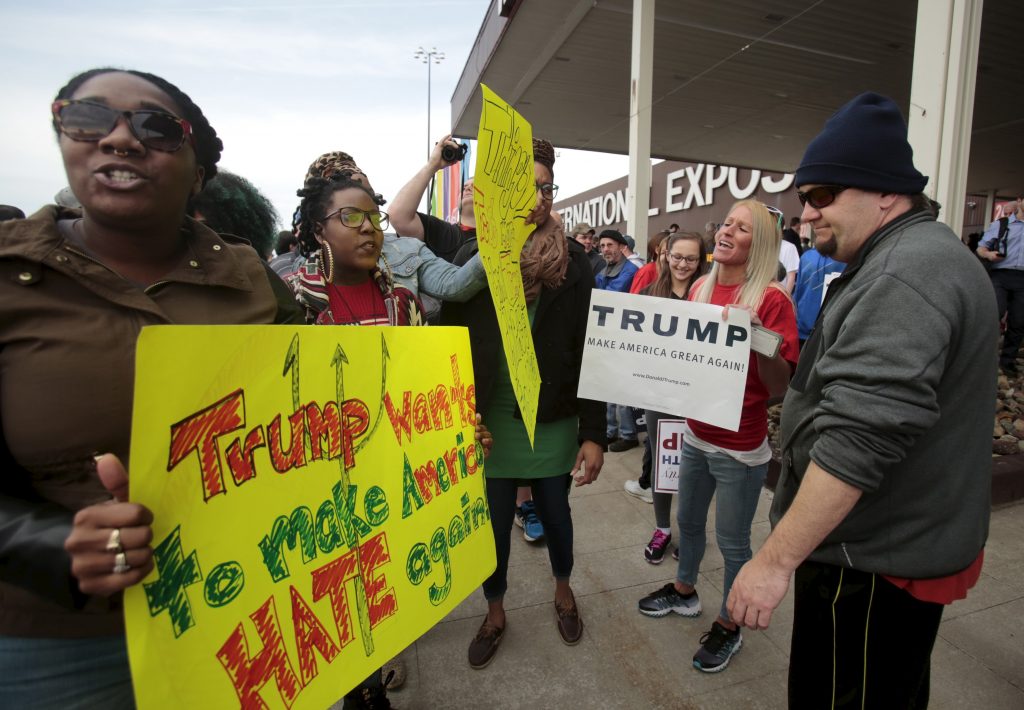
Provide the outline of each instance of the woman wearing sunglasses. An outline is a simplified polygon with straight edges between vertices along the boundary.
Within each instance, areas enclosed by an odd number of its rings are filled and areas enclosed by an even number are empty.
[[[664,242],[666,264],[656,281],[641,291],[642,295],[679,300],[688,300],[692,285],[707,271],[706,251],[701,235],[691,232],[681,232],[670,234]],[[672,494],[644,490],[640,482],[630,480],[625,484],[626,491],[637,497],[653,501],[656,528],[644,552],[645,561],[656,565],[661,563],[671,541],[671,514]],[[658,424],[661,419],[677,419],[675,415],[649,410],[645,410],[645,418],[648,435],[647,440],[653,446],[658,440]],[[645,473],[647,488],[651,488],[650,475],[650,463]],[[658,452],[652,449],[655,458]]]
[[[685,426],[679,481],[677,520],[680,532],[679,561],[676,580],[640,600],[639,612],[656,618],[673,612],[690,618],[700,614],[702,608],[695,587],[704,551],[707,515],[713,495],[716,501],[715,534],[726,566],[720,612],[693,658],[693,666],[703,672],[722,672],[743,643],[739,628],[730,618],[725,604],[734,578],[743,564],[751,558],[750,529],[771,453],[767,438],[767,399],[784,393],[798,356],[796,324],[792,302],[782,286],[775,280],[781,236],[777,218],[760,201],[744,200],[736,203],[715,235],[714,264],[709,274],[696,283],[690,293],[692,300],[724,307],[723,318],[738,309],[749,311],[752,326],[762,326],[783,336],[782,346],[773,358],[750,352],[739,430],[731,431],[689,418]]]
[[[301,322],[301,314],[288,292],[247,244],[226,239],[186,217],[186,204],[216,172],[222,144],[199,108],[175,85],[143,72],[97,69],[78,75],[59,92],[52,107],[53,122],[70,187],[82,205],[80,211],[47,206],[26,220],[0,224],[0,457],[4,463],[0,486],[0,707],[132,707],[133,699],[124,635],[121,591],[151,572],[151,514],[140,505],[126,502],[127,478],[121,461],[128,462],[136,337],[143,326],[153,324],[265,324],[280,321]]]

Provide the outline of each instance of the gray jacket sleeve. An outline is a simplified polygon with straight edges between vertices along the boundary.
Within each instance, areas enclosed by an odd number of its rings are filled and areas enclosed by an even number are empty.
[[[915,287],[888,273],[843,296],[845,302],[853,304],[842,318],[833,319],[834,341],[815,367],[822,382],[822,397],[813,418],[817,438],[810,451],[811,458],[827,471],[847,483],[865,491],[876,491],[890,468],[903,459],[917,438],[935,424],[939,417],[938,387],[944,371],[953,326],[946,314]]]

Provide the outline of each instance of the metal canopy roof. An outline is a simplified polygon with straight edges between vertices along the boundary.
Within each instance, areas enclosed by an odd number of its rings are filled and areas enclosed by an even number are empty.
[[[753,167],[789,172],[795,169],[804,149],[834,110],[861,91],[872,90],[894,97],[906,110],[910,94],[917,2],[905,0],[659,0],[656,5],[651,157]],[[464,136],[476,136],[481,104],[479,83],[485,83],[531,121],[535,133],[560,147],[627,153],[632,0],[495,0],[486,17],[451,101],[454,133]],[[1024,99],[1019,82],[1024,71],[1015,0],[985,0],[967,190],[978,193],[995,188],[1003,195],[1024,192]],[[499,17],[498,5],[511,5],[511,17]]]

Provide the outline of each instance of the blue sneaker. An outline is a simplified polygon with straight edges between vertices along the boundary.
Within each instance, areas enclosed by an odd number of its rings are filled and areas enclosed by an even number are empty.
[[[700,640],[701,646],[693,658],[693,666],[700,671],[710,673],[720,672],[726,668],[731,658],[742,647],[742,635],[739,629],[731,631],[715,621],[712,625],[711,630],[703,635]]]
[[[544,530],[541,522],[536,514],[534,503],[531,499],[530,501],[524,501],[522,505],[516,508],[515,517],[516,524],[523,528],[523,533],[524,539],[528,542],[535,542],[544,539]]]

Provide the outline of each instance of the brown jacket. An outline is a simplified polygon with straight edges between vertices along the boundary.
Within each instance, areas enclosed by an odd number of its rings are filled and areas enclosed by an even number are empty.
[[[301,323],[301,313],[287,288],[242,239],[219,235],[190,219],[187,225],[190,252],[161,282],[141,290],[96,261],[62,237],[56,220],[78,218],[78,212],[48,206],[26,220],[0,223],[0,547],[0,635],[43,637],[75,637],[117,634],[123,627],[120,596],[109,599],[80,595],[62,546],[69,531],[74,511],[109,498],[94,472],[93,452],[112,452],[128,462],[134,374],[135,343],[142,326],[160,324],[240,324]]]

